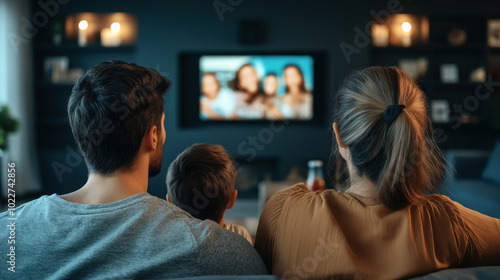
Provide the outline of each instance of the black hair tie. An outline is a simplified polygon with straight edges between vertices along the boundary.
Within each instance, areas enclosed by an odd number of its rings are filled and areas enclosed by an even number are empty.
[[[399,105],[393,104],[395,105],[389,105],[383,114],[383,118],[387,125],[389,126],[394,122],[405,107],[404,105]]]

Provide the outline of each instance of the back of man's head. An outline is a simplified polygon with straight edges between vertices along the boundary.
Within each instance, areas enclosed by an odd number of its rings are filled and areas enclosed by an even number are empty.
[[[113,173],[117,171],[127,171],[132,165],[141,145],[144,135],[152,126],[156,126],[159,134],[164,129],[161,124],[163,112],[163,103],[162,96],[169,88],[171,83],[156,70],[121,61],[111,61],[100,63],[89,70],[75,83],[68,104],[68,112],[70,124],[73,134],[84,156],[90,172],[104,175]]]
[[[216,222],[220,222],[229,203],[234,189],[236,171],[229,156],[223,147],[219,145],[195,144],[182,152],[171,164],[169,168],[166,180],[168,195],[172,203],[187,211],[195,217],[202,220],[209,219]]]

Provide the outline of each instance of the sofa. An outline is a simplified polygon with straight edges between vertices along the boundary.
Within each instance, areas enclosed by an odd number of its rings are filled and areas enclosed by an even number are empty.
[[[466,207],[495,218],[500,218],[500,140],[495,143],[493,151],[457,150],[450,150],[445,152],[448,163],[448,174],[446,182],[440,192],[448,196],[453,200],[458,202]]]
[[[465,280],[495,280],[500,279],[500,266],[486,266],[484,267],[460,268],[447,269],[415,277],[409,278],[407,279],[416,280],[452,280],[456,279]],[[272,275],[254,276],[222,276],[204,276],[181,278],[177,279],[184,280],[231,280],[233,279],[238,280],[273,280],[282,279]]]

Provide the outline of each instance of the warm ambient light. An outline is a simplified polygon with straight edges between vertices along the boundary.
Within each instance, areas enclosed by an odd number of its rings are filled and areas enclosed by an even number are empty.
[[[408,22],[403,22],[402,25],[402,30],[405,32],[409,32],[411,29],[411,24]]]
[[[110,25],[112,26],[110,27],[112,32],[118,32],[120,29],[120,24],[118,22],[114,22]]]
[[[80,30],[86,30],[88,27],[88,22],[85,20],[83,20],[79,22],[78,26]]]

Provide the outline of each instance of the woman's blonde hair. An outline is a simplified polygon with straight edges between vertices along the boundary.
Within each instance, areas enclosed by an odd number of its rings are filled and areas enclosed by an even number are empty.
[[[354,73],[347,78],[341,86],[337,95],[334,113],[334,121],[338,122],[340,140],[349,148],[358,176],[368,178],[376,184],[380,198],[387,207],[393,210],[401,209],[410,204],[417,202],[427,194],[436,190],[443,180],[445,168],[442,153],[433,138],[432,124],[429,117],[426,97],[411,77],[396,67],[376,67],[367,68]],[[338,145],[334,145],[333,155],[341,166],[339,170],[346,170],[345,164],[340,155]],[[390,112],[392,105],[402,105],[400,112]],[[392,121],[384,119],[384,112],[396,118]]]

